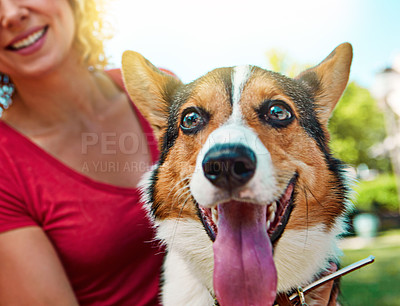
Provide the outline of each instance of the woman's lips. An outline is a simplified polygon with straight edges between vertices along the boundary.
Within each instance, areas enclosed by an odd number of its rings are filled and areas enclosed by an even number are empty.
[[[23,55],[29,55],[35,52],[40,49],[43,44],[44,44],[48,28],[48,26],[43,27],[35,28],[26,33],[22,34],[14,39],[6,48],[8,50]]]

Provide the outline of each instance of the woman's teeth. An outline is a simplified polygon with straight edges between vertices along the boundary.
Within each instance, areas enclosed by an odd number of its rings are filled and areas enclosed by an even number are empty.
[[[27,37],[11,45],[10,47],[15,50],[21,49],[27,47],[31,45],[40,39],[44,34],[46,30],[45,28],[33,33]]]

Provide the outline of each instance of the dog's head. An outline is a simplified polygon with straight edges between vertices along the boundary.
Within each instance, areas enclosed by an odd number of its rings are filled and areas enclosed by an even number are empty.
[[[152,126],[159,141],[160,160],[147,184],[146,196],[150,212],[157,224],[171,220],[194,220],[208,236],[214,252],[213,287],[221,305],[257,305],[272,304],[277,291],[286,291],[310,281],[323,268],[329,258],[333,257],[333,240],[339,220],[345,209],[346,188],[343,177],[341,163],[332,156],[328,146],[329,138],[327,126],[330,115],[347,84],[353,51],[349,44],[341,44],[319,65],[305,71],[293,79],[252,66],[216,69],[186,86],[175,78],[161,72],[136,52],[126,51],[123,57],[123,70],[126,87],[133,101]]]

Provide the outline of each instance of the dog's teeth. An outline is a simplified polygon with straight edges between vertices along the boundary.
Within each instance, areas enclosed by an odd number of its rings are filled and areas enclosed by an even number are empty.
[[[270,214],[269,221],[271,221],[272,222],[275,218],[275,212],[273,212]]]
[[[275,201],[274,203],[268,206],[268,222],[273,222],[275,218],[276,214],[277,204]]]
[[[277,205],[278,205],[276,201],[272,204],[273,208],[273,211],[276,211],[277,209]]]
[[[266,224],[266,229],[268,230],[270,227],[271,222],[268,220]]]
[[[218,220],[218,213],[216,209],[215,208],[211,208],[212,215],[212,219],[215,224],[217,224]]]

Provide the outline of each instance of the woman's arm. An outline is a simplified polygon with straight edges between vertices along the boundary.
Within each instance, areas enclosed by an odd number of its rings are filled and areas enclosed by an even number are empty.
[[[0,305],[61,305],[76,306],[78,303],[59,259],[53,247],[44,232],[38,227],[31,226],[9,231],[0,234]]]

